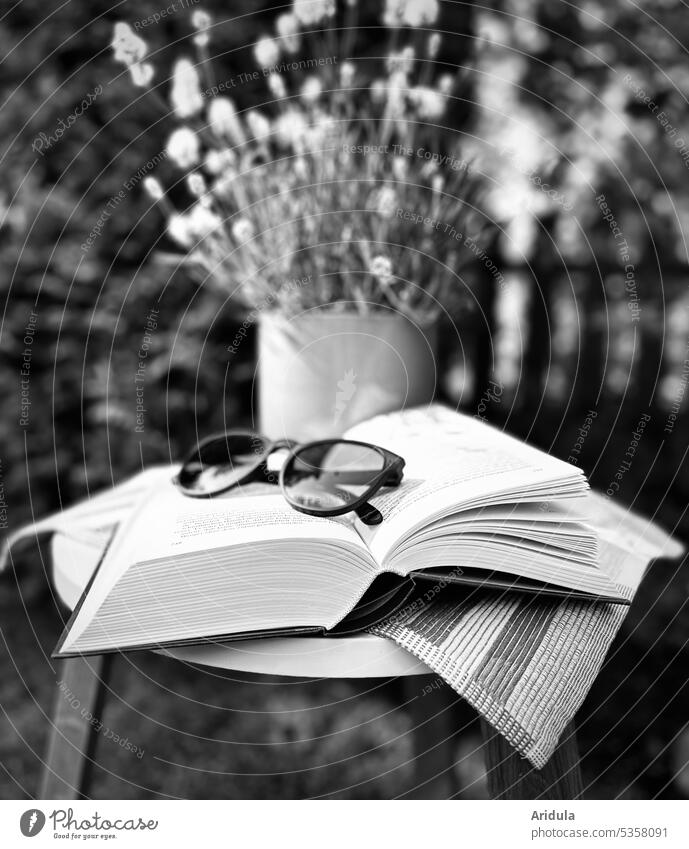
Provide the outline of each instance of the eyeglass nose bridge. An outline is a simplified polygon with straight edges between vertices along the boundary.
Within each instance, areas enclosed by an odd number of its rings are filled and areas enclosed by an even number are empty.
[[[281,439],[270,443],[267,450],[267,453],[271,453],[275,451],[285,449],[291,451],[295,449],[299,444],[297,441],[288,439]]]

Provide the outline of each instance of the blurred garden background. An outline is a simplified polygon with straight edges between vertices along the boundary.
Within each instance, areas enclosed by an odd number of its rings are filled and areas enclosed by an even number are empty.
[[[489,421],[565,459],[575,457],[596,488],[608,490],[644,415],[643,438],[611,497],[649,515],[689,543],[689,436],[686,389],[689,372],[689,20],[680,1],[506,0],[499,2],[443,2],[437,30],[445,32],[433,73],[461,71],[446,124],[455,155],[485,177],[485,209],[498,224],[488,249],[463,271],[470,292],[442,338],[440,398],[471,414],[479,408]],[[149,466],[178,458],[198,434],[251,423],[255,365],[250,343],[229,358],[227,348],[245,317],[215,288],[201,285],[183,268],[171,272],[164,222],[141,187],[141,169],[164,150],[172,119],[152,117],[152,103],[112,58],[112,30],[116,20],[141,21],[161,10],[161,0],[128,2],[21,0],[0,10],[2,117],[0,125],[0,283],[3,309],[0,336],[0,481],[10,530]],[[284,686],[198,674],[161,657],[138,655],[120,664],[106,721],[146,750],[142,760],[105,743],[92,792],[99,798],[160,794],[201,797],[393,796],[403,792],[410,778],[409,719],[394,682],[292,684]],[[688,574],[685,566],[659,564],[651,573],[579,718],[586,794],[593,797],[689,797]],[[15,799],[36,793],[55,680],[48,661],[64,617],[46,582],[47,551],[27,546],[0,580],[1,796]],[[213,16],[213,73],[219,83],[253,69],[252,46],[283,8],[256,2],[207,0],[202,6]],[[139,30],[160,67],[186,52],[192,3]],[[477,729],[458,705],[460,774],[470,796],[483,794]],[[357,62],[380,62],[379,7],[363,7],[352,54]],[[140,346],[149,335],[144,427],[136,419],[135,376]],[[272,100],[261,77],[233,88],[232,97],[241,110]],[[88,108],[56,138],[55,131],[88,96]],[[155,173],[172,175],[172,165],[162,160]],[[166,96],[164,76],[155,85]]]

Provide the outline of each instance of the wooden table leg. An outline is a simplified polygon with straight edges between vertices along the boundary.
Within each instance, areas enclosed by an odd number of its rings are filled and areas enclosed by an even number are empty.
[[[450,799],[457,788],[454,772],[454,764],[456,725],[454,707],[459,697],[438,678],[412,676],[405,683],[405,699],[413,726],[411,734],[414,756],[412,787],[405,797],[421,799]]]
[[[102,718],[106,692],[106,686],[112,663],[112,655],[83,658],[72,658],[63,660],[54,704],[48,749],[42,773],[39,794],[40,799],[73,800],[86,797],[97,743],[99,722]]]
[[[510,799],[531,800],[536,799],[559,800],[570,800],[582,797],[583,787],[579,763],[579,756],[573,722],[565,729],[557,748],[543,770],[537,770],[523,757],[494,729],[481,719],[481,725],[484,742],[489,795],[493,799]]]

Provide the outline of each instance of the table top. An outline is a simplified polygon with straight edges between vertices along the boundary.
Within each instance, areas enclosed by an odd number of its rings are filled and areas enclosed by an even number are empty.
[[[404,676],[431,674],[429,667],[390,640],[366,634],[339,638],[311,637],[274,638],[202,645],[162,650],[161,653],[184,662],[251,673],[312,678],[358,678]],[[58,596],[71,610],[75,607],[100,559],[101,549],[97,544],[55,533],[52,544],[53,579]]]

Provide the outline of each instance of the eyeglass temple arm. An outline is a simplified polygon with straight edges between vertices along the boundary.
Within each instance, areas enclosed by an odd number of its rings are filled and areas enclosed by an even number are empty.
[[[378,509],[368,502],[366,502],[355,509],[356,514],[361,521],[367,525],[377,525],[382,523],[383,519],[383,515]],[[403,481],[404,461],[399,458],[392,465],[382,483],[382,486],[397,486]]]
[[[382,485],[387,486],[397,486],[402,483],[404,472],[404,462],[395,462],[389,470],[384,480]]]
[[[371,504],[367,502],[356,507],[354,511],[359,519],[366,525],[376,525],[381,524],[383,520],[383,516],[378,509]]]

